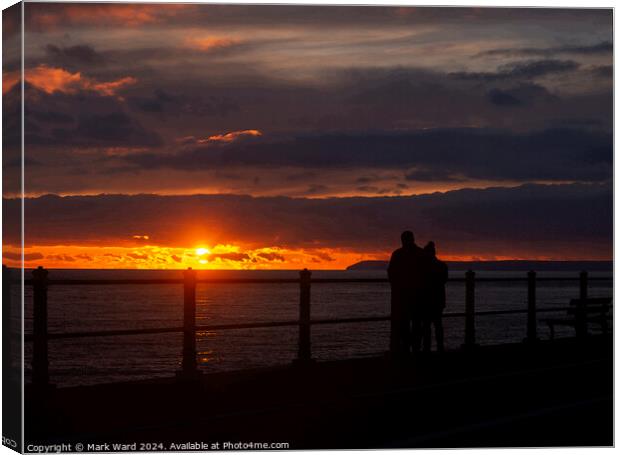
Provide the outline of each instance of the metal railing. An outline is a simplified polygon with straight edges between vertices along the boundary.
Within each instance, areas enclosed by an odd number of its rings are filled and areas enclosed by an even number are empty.
[[[202,331],[286,327],[298,327],[298,352],[294,363],[304,365],[312,363],[311,326],[316,325],[391,321],[391,315],[362,317],[311,319],[311,285],[325,283],[388,283],[388,278],[311,278],[311,271],[305,269],[299,272],[299,279],[277,279],[273,278],[259,279],[216,279],[198,278],[196,271],[189,268],[183,272],[183,279],[48,279],[49,270],[39,267],[32,271],[32,279],[25,280],[25,284],[33,287],[33,333],[25,336],[25,340],[33,342],[32,361],[32,385],[43,389],[50,387],[49,372],[48,340],[92,337],[123,336],[152,334],[183,333],[181,369],[177,372],[177,378],[184,380],[195,378],[200,375],[196,359],[196,332]],[[49,286],[66,285],[151,285],[156,284],[181,284],[184,290],[183,326],[156,328],[106,330],[59,333],[48,333],[48,306],[47,291]],[[537,342],[537,313],[564,311],[568,308],[537,308],[536,291],[537,282],[570,282],[579,281],[579,301],[585,301],[588,297],[588,281],[611,281],[612,277],[589,277],[587,272],[581,272],[578,277],[537,277],[536,272],[530,270],[525,277],[476,278],[474,271],[467,271],[464,278],[450,278],[449,282],[465,282],[465,311],[442,314],[444,318],[465,317],[465,333],[462,348],[468,350],[476,346],[476,316],[527,314],[527,329],[524,341],[531,343]],[[279,284],[286,283],[300,285],[299,318],[295,320],[231,324],[196,325],[196,287],[198,283],[225,284]],[[475,294],[476,282],[527,282],[527,309],[492,310],[475,312]],[[3,295],[7,309],[11,291],[11,281],[8,268],[3,266]]]

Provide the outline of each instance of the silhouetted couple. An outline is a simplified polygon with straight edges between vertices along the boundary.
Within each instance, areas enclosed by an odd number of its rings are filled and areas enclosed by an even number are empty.
[[[411,231],[406,231],[401,234],[402,247],[393,252],[388,268],[388,275],[392,290],[391,305],[391,328],[390,351],[395,354],[406,354],[419,352],[423,345],[424,351],[430,351],[431,343],[431,326],[434,326],[438,351],[444,351],[442,315],[446,302],[445,287],[448,277],[447,265],[436,257],[435,245],[430,241],[423,249],[416,245],[414,235]]]

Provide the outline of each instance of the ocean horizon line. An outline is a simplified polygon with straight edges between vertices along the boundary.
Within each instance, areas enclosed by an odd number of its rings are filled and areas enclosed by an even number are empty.
[[[595,266],[598,271],[603,270],[613,271],[613,259],[609,260],[590,259],[580,260],[546,260],[524,259],[509,259],[505,260],[445,261],[454,271],[466,266],[486,268],[486,271],[494,270],[493,266],[499,267],[498,271],[511,271],[511,264],[514,271],[522,271],[524,266],[535,270],[534,266],[541,266],[547,271],[553,271],[552,265],[563,267],[560,271],[569,271],[571,265],[577,270],[581,266]],[[247,269],[223,268],[219,269],[197,268],[190,268],[198,272],[297,272],[306,268],[311,271],[324,272],[338,272],[372,270],[382,270],[390,261],[386,260],[365,260],[354,263],[344,268],[312,268],[304,267],[284,269]],[[159,269],[141,268],[86,268],[82,267],[66,268],[44,267],[48,270],[63,271],[89,270],[94,271],[112,271],[173,272],[186,270],[189,268],[163,268]],[[39,266],[23,267],[28,271],[34,270]],[[14,269],[20,267],[8,267]]]

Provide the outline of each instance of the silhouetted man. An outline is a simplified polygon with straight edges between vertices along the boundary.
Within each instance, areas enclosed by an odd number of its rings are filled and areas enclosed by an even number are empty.
[[[446,305],[446,292],[445,288],[448,278],[448,269],[447,264],[437,258],[435,244],[431,241],[424,247],[424,251],[430,259],[428,274],[428,278],[424,308],[423,339],[423,348],[425,352],[429,352],[431,348],[431,326],[434,326],[438,353],[444,351],[444,335],[442,321],[443,311]]]
[[[423,303],[423,295],[426,278],[426,272],[429,262],[428,257],[421,248],[416,245],[414,235],[411,231],[406,231],[401,234],[402,247],[396,250],[392,254],[388,268],[388,275],[392,290],[391,305],[391,328],[390,349],[393,354],[409,354],[411,347],[415,353],[420,349],[422,320],[421,307]]]

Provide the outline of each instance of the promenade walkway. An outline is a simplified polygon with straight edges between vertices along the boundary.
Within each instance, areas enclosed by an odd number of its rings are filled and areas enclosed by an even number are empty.
[[[183,382],[174,378],[83,387],[61,388],[44,395],[26,392],[26,443],[82,442],[137,442],[160,443],[167,450],[171,443],[204,442],[287,442],[290,449],[337,448],[540,446],[613,445],[613,376],[612,337],[598,335],[579,341],[572,339],[483,347],[418,358],[402,362],[378,357],[237,372],[206,374],[194,382]]]

